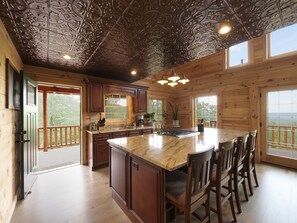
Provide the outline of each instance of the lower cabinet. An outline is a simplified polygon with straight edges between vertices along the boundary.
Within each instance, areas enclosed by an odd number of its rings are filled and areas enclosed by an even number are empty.
[[[123,131],[119,131],[106,133],[100,133],[92,134],[94,133],[88,131],[87,134],[88,160],[89,166],[91,166],[93,171],[94,170],[100,167],[105,166],[109,163],[109,144],[106,140],[113,138],[119,138],[132,136],[136,136],[146,134],[151,134],[153,131],[152,127],[147,129],[139,129]]]
[[[109,144],[105,141],[106,142],[102,142],[98,141],[100,142],[94,142],[93,147],[93,166],[97,166],[101,165],[108,164],[109,160]]]
[[[164,209],[165,211],[164,186],[164,170],[126,152],[113,146],[110,149],[110,186],[112,189],[113,197],[118,204],[132,221],[132,222],[157,223],[163,223],[165,220]]]
[[[115,148],[111,148],[110,151],[110,173],[112,173],[110,177],[110,185],[115,193],[119,196],[124,204],[127,205],[127,195],[126,191],[127,187],[127,171],[128,153],[125,152],[121,150]]]
[[[164,221],[164,214],[162,215],[163,212],[159,210],[164,210],[164,201],[160,201],[160,195],[164,187],[161,186],[163,181],[162,177],[164,177],[160,168],[152,166],[152,165],[136,157],[130,156],[130,166],[129,164],[130,172],[130,187],[129,191],[130,197],[130,204],[129,208],[136,217],[142,222],[154,222],[156,223]]]
[[[93,134],[87,131],[87,135],[88,159],[89,166],[91,166],[93,170],[98,169],[97,168],[108,164],[109,162],[109,143],[106,141],[111,138],[111,134],[110,133],[98,134]]]

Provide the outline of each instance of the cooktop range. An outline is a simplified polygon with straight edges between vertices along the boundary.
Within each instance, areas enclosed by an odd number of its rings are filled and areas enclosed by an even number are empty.
[[[181,137],[194,136],[199,134],[199,132],[198,131],[186,130],[166,130],[162,131],[156,132],[161,135],[166,135],[178,137],[180,138]]]

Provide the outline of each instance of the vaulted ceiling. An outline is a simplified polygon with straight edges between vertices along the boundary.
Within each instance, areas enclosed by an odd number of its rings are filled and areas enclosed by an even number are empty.
[[[256,37],[274,30],[297,22],[297,0],[2,0],[0,4],[0,17],[9,33],[24,63],[27,64],[85,73],[97,76],[131,82],[155,73],[214,53],[237,43]],[[217,26],[220,22],[228,20],[233,26],[233,30],[227,37],[217,34]],[[69,62],[62,58],[64,54],[69,54],[72,58]],[[136,69],[139,73],[134,78],[130,73],[132,69]]]

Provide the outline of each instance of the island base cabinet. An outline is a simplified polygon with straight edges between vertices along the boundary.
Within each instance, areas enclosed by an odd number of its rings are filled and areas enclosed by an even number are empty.
[[[130,188],[129,193],[130,197],[129,208],[135,216],[140,222],[149,223],[153,222],[156,223],[160,223],[165,221],[164,210],[164,173],[162,169],[154,166],[134,156],[130,156],[129,162]]]
[[[110,152],[110,187],[112,187],[114,193],[115,192],[119,196],[124,204],[127,205],[127,196],[126,192],[127,188],[127,173],[128,153],[125,152],[116,148],[111,147]]]

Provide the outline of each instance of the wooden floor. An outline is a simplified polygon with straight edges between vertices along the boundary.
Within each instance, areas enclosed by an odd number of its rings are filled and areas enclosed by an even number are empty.
[[[111,197],[111,192],[108,183],[108,168],[104,168],[93,172],[86,166],[75,166],[39,175],[38,179],[32,189],[32,193],[25,200],[18,203],[11,222],[16,223],[24,222],[37,223],[48,223],[93,222],[113,223],[120,222],[130,222],[128,219]],[[242,201],[243,214],[237,215],[238,222],[255,223],[297,223],[297,175],[296,171],[262,164],[257,166],[258,176],[260,187],[254,189],[254,196],[250,196],[248,202]],[[231,215],[228,204],[224,209],[224,220],[231,223]],[[212,222],[217,222],[216,214],[212,214]],[[179,216],[175,222],[183,222],[182,216]],[[241,196],[243,200],[245,196]]]

